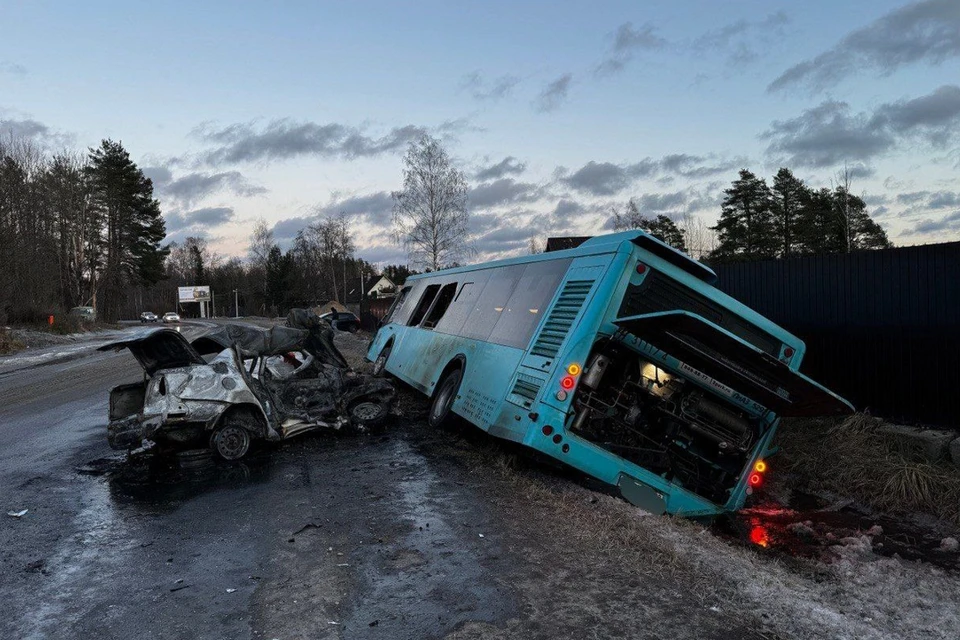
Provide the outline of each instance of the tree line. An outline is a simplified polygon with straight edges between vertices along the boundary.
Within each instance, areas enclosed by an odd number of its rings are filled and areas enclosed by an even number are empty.
[[[116,317],[127,302],[132,289],[153,285],[163,277],[167,249],[161,245],[166,233],[158,201],[154,199],[152,183],[132,161],[120,142],[109,140],[83,154],[65,152],[50,156],[29,140],[12,138],[0,141],[0,322],[38,322],[51,313],[79,306],[94,306],[105,317]]]
[[[770,187],[765,180],[746,169],[741,169],[738,177],[724,193],[719,220],[715,226],[710,227],[686,214],[677,221],[665,215],[648,216],[643,214],[635,199],[631,199],[623,210],[613,209],[614,230],[641,229],[698,259],[717,263],[782,258],[807,254],[844,253],[861,250],[890,248],[892,244],[881,226],[869,217],[864,199],[852,193],[850,172],[846,169],[839,173],[832,188],[812,188],[799,179],[787,168],[780,168]]]
[[[439,141],[426,135],[410,145],[404,158],[403,188],[392,194],[395,239],[407,249],[410,263],[381,269],[355,256],[356,242],[348,216],[341,214],[318,217],[301,229],[285,251],[274,238],[270,226],[262,219],[254,224],[246,259],[216,255],[202,236],[164,245],[165,225],[151,184],[118,141],[106,140],[86,153],[46,154],[31,141],[11,138],[0,143],[0,322],[37,322],[75,306],[95,306],[101,319],[134,318],[142,310],[161,312],[177,309],[176,287],[210,285],[215,295],[212,311],[217,315],[281,314],[291,307],[358,301],[383,272],[398,285],[417,268],[428,271],[453,266],[470,255],[468,241],[467,182]],[[882,228],[868,216],[863,198],[852,193],[849,172],[841,172],[832,188],[812,189],[783,167],[769,185],[746,168],[724,193],[719,220],[713,228],[693,216],[647,215],[635,199],[613,212],[614,229],[640,228],[696,258],[711,262],[763,259],[813,253],[843,252],[892,246]],[[193,316],[200,310],[195,304],[179,310]],[[531,251],[541,250],[532,239]]]

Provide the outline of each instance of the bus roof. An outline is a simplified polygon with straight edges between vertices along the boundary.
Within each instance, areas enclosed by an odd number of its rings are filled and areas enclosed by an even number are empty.
[[[575,248],[550,252],[547,258],[545,253],[499,260],[443,270],[409,277],[408,281],[441,274],[445,275],[469,272],[481,269],[553,259],[601,253],[615,252],[623,242],[630,242],[709,284],[714,285],[719,279],[713,270],[651,235],[639,230],[629,230],[590,238]]]

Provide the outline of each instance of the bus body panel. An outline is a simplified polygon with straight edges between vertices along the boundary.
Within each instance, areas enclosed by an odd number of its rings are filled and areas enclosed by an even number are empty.
[[[684,268],[683,257],[642,248],[656,241],[641,232],[626,232],[592,239],[579,248],[409,277],[403,289],[408,295],[391,313],[370,344],[367,359],[374,360],[387,346],[391,348],[385,370],[430,396],[452,361],[463,367],[463,381],[451,410],[490,434],[525,444],[620,490],[622,495],[647,509],[691,516],[706,516],[740,508],[751,490],[748,480],[756,463],[770,448],[780,418],[749,397],[720,393],[724,386],[697,372],[614,323],[635,305],[657,304],[701,319],[726,345],[758,339],[767,358],[783,368],[797,373],[806,348],[802,341],[767,319],[712,287],[708,267]],[[657,415],[657,425],[690,424],[689,432],[664,431],[661,445],[631,455],[616,453],[624,447],[590,430],[605,423],[604,413],[624,419],[621,405],[598,412],[595,406],[634,394],[640,383],[650,385],[643,402],[658,400],[638,415]],[[595,388],[581,384],[591,363],[607,357],[624,372]],[[685,486],[700,474],[724,479],[715,491],[702,481]],[[739,433],[747,443],[725,455],[723,447]],[[647,462],[646,455],[674,456],[677,463]],[[519,322],[525,341],[510,333],[510,322]],[[539,274],[547,284],[538,293],[537,280],[527,281],[528,274]],[[637,368],[656,371],[652,380],[636,373]],[[661,405],[674,413],[648,413]],[[625,317],[639,317],[650,311],[646,309]],[[720,454],[709,453],[715,444]]]

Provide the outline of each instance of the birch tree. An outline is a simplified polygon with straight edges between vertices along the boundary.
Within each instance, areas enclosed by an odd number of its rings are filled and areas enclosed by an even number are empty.
[[[450,157],[439,141],[425,134],[418,141],[411,143],[404,158],[404,183],[402,191],[393,192],[393,221],[396,238],[407,249],[411,263],[435,271],[440,269],[465,257],[468,215],[467,208],[467,184],[463,173],[454,167]]]

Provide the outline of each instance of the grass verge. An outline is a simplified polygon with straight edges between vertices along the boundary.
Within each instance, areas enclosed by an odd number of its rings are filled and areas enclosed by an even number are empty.
[[[881,420],[859,412],[842,421],[816,420],[784,420],[778,435],[783,454],[778,466],[794,475],[799,483],[815,491],[826,491],[851,497],[872,507],[892,513],[924,512],[954,525],[960,525],[960,468],[947,463],[931,462],[901,438],[880,432]]]

